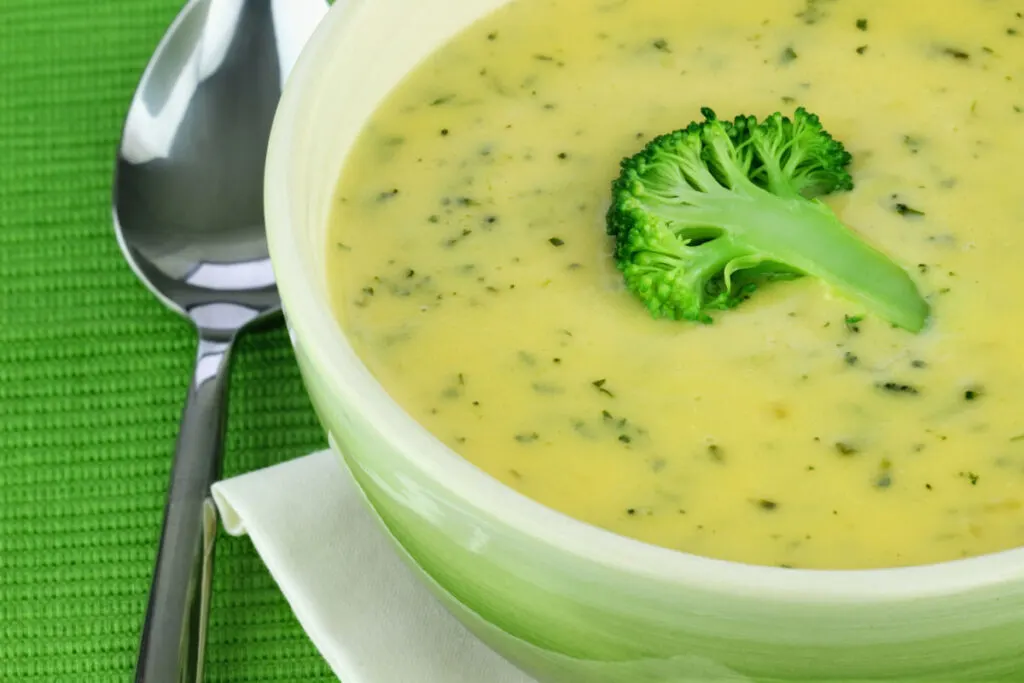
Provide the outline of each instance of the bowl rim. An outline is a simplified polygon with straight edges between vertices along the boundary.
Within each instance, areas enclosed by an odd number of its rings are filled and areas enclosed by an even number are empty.
[[[301,150],[295,141],[304,115],[316,109],[316,96],[328,54],[356,20],[359,9],[372,0],[340,0],[333,5],[302,52],[289,77],[274,120],[266,159],[264,201],[270,254],[288,321],[303,352],[327,384],[360,399],[347,406],[369,424],[380,426],[376,434],[398,452],[410,455],[409,463],[457,497],[521,534],[586,560],[631,575],[727,594],[841,603],[893,603],[931,597],[959,595],[1012,582],[1024,582],[1024,547],[925,565],[863,569],[817,569],[773,567],[705,557],[642,542],[583,522],[526,497],[470,463],[426,430],[398,405],[349,348],[342,329],[325,298],[318,292],[312,271],[303,265],[292,220],[291,167]]]

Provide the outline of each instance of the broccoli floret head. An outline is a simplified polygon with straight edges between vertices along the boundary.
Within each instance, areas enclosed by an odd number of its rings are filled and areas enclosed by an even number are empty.
[[[854,187],[848,170],[851,154],[823,128],[817,116],[799,108],[792,118],[776,113],[760,121],[752,116],[739,116],[731,121],[719,120],[711,109],[703,108],[704,120],[651,140],[640,152],[622,161],[620,174],[613,184],[611,205],[607,214],[607,230],[615,239],[615,259],[627,286],[656,317],[711,322],[711,311],[733,308],[766,282],[809,275],[820,279],[892,323],[915,332],[923,328],[929,309],[907,272],[847,228],[818,197]]]
[[[780,196],[795,194],[811,199],[833,192],[851,190],[854,184],[846,168],[853,159],[841,143],[824,130],[818,117],[801,107],[797,109],[792,119],[777,112],[759,123],[752,117],[745,119],[749,142],[755,149],[756,166],[752,169],[751,180],[762,188]]]

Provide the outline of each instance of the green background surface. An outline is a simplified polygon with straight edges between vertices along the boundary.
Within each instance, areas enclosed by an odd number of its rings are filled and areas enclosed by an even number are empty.
[[[0,0],[0,681],[12,683],[130,681],[157,542],[173,446],[194,354],[194,338],[188,325],[163,307],[134,279],[113,238],[109,200],[114,151],[131,94],[151,52],[183,3],[175,0]],[[220,536],[208,652],[207,681],[329,681],[331,672],[303,633],[248,540]],[[229,475],[263,467],[325,445],[305,394],[285,334],[278,330],[246,336],[235,357],[224,474]]]

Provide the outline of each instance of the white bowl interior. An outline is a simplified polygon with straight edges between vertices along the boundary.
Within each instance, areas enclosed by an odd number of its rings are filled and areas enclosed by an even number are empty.
[[[431,3],[412,3],[401,0],[341,0],[328,14],[294,69],[276,118],[267,163],[266,206],[272,257],[284,304],[299,344],[340,400],[377,424],[388,425],[387,437],[395,447],[415,458],[415,464],[472,504],[532,536],[597,562],[637,574],[739,594],[766,593],[806,600],[865,601],[904,600],[980,589],[1024,579],[1024,549],[923,567],[853,571],[823,571],[778,569],[707,559],[644,544],[578,522],[523,497],[460,458],[411,419],[387,394],[356,356],[332,314],[327,295],[325,265],[326,231],[335,185],[348,152],[367,119],[403,76],[438,46],[474,20],[504,4],[508,0],[447,0]]]

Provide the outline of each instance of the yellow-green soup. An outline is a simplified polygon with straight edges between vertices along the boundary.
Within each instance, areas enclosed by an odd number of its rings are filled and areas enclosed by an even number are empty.
[[[948,560],[1024,545],[1024,358],[1024,216],[1020,164],[1024,151],[1024,22],[1013,4],[976,0],[923,3],[918,0],[733,0],[718,2],[647,0],[518,0],[465,31],[422,64],[390,96],[362,132],[340,180],[326,255],[337,317],[370,370],[409,413],[468,460],[525,495],[574,517],[626,536],[701,555],[760,564],[822,568],[897,566]],[[812,110],[853,155],[854,190],[826,198],[843,221],[908,269],[932,307],[933,321],[916,336],[868,315],[811,278],[767,285],[710,325],[652,319],[615,270],[603,221],[618,163],[654,136],[687,125],[707,105],[721,115],[790,113],[800,104]]]

